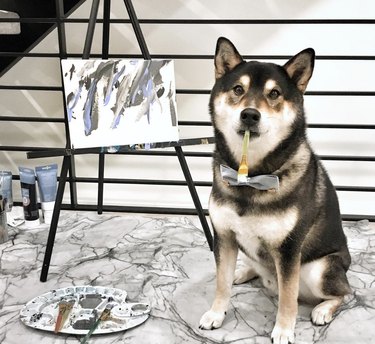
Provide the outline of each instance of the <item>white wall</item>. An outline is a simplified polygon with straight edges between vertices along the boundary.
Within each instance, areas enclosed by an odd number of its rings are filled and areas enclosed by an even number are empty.
[[[234,42],[243,55],[292,55],[307,47],[313,47],[318,55],[375,55],[375,25],[366,24],[348,25],[210,25],[141,25],[151,54],[213,54],[218,36],[226,36]],[[133,0],[138,18],[238,19],[368,19],[375,10],[375,2],[371,0],[362,0],[359,5],[357,0],[292,0],[280,2],[276,0],[260,1],[239,0],[235,1],[217,0],[161,0],[157,2],[145,0]],[[373,91],[373,81],[375,77],[375,61],[339,61],[317,60],[314,75],[307,90],[342,91]],[[306,96],[306,113],[310,123],[374,123],[375,97]],[[165,186],[105,185],[105,204],[193,207],[187,188]],[[184,179],[176,157],[140,157],[107,155],[105,177],[164,179]],[[309,129],[309,137],[318,154],[357,155],[374,155],[375,147],[373,131],[317,129]],[[0,91],[0,115],[63,117],[62,95],[58,92],[16,91]],[[10,145],[60,147],[64,146],[64,124],[15,122],[11,123],[0,122],[0,145]],[[23,59],[0,79],[0,85],[50,85],[57,86],[61,84],[58,58],[27,58]],[[375,162],[342,162],[324,161],[335,185],[375,186]],[[212,60],[176,60],[176,88],[201,89],[210,89],[214,81]],[[342,213],[375,215],[375,194],[362,192],[339,192]],[[179,120],[209,120],[207,108],[208,95],[177,95]],[[110,53],[139,54],[139,49],[130,25],[111,25]],[[34,166],[56,161],[62,163],[60,158],[33,160],[27,160],[24,152],[0,152],[0,169],[10,169],[16,175],[18,165]],[[82,53],[86,24],[66,24],[68,53]],[[194,180],[211,180],[211,162],[209,158],[187,158]],[[77,176],[97,176],[97,156],[77,156]],[[79,184],[78,189],[79,201],[83,203],[96,203],[96,186],[91,184]],[[56,29],[32,51],[37,52],[58,52]],[[211,128],[181,128],[181,137],[190,137],[211,134]],[[125,7],[122,0],[112,1],[112,18],[127,18]],[[92,1],[88,0],[73,14],[73,18],[88,18]],[[100,53],[101,48],[101,25],[97,24],[92,52]],[[202,203],[206,208],[210,188],[198,188]],[[186,149],[210,151],[213,147],[201,146]],[[15,199],[20,199],[18,182],[14,182]],[[279,64],[286,61],[271,61]],[[65,201],[69,200],[67,192]]]

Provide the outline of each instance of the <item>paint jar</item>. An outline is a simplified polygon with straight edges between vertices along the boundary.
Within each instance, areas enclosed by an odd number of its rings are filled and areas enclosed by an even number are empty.
[[[12,173],[9,171],[0,171],[0,194],[3,198],[4,205],[7,212],[11,212],[13,204],[12,189]]]
[[[1,195],[0,198],[0,244],[5,243],[7,240],[8,242],[8,236],[7,219],[6,214],[4,201]]]
[[[23,206],[24,213],[25,223],[28,228],[34,228],[40,225],[39,217],[39,211],[37,202],[36,181],[35,177],[35,173],[33,169],[23,167],[19,167],[20,178],[21,186],[21,191]]]

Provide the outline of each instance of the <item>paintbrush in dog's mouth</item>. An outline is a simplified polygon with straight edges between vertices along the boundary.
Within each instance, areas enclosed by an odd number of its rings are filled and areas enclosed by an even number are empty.
[[[238,171],[237,178],[238,183],[246,183],[249,171],[247,157],[248,148],[250,137],[250,131],[246,130],[244,134],[242,149],[242,156]]]

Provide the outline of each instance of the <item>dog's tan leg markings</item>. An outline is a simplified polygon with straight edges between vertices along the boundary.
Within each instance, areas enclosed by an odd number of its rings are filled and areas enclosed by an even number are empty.
[[[333,315],[337,309],[341,304],[343,300],[343,297],[338,297],[330,300],[326,300],[316,306],[313,310],[311,314],[311,319],[314,325],[324,325],[332,321],[333,317]]]
[[[300,257],[299,254],[296,258],[287,262],[283,261],[281,257],[276,257],[275,262],[277,273],[279,296],[279,303],[275,326],[272,332],[271,337],[274,344],[282,344],[294,343],[294,331],[298,308],[299,277],[300,267]],[[285,264],[288,264],[287,269],[285,268]]]
[[[201,318],[199,328],[204,329],[212,329],[220,327],[224,319],[229,306],[234,273],[238,252],[237,244],[234,238],[234,233],[230,232],[224,239],[219,239],[217,245],[214,245],[217,270],[215,299],[210,310],[205,313]]]

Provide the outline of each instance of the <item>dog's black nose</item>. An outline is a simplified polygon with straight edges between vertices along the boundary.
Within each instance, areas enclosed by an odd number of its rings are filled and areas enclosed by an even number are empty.
[[[261,116],[261,113],[257,110],[253,108],[246,108],[241,112],[240,117],[243,124],[250,127],[258,124],[260,120]]]

